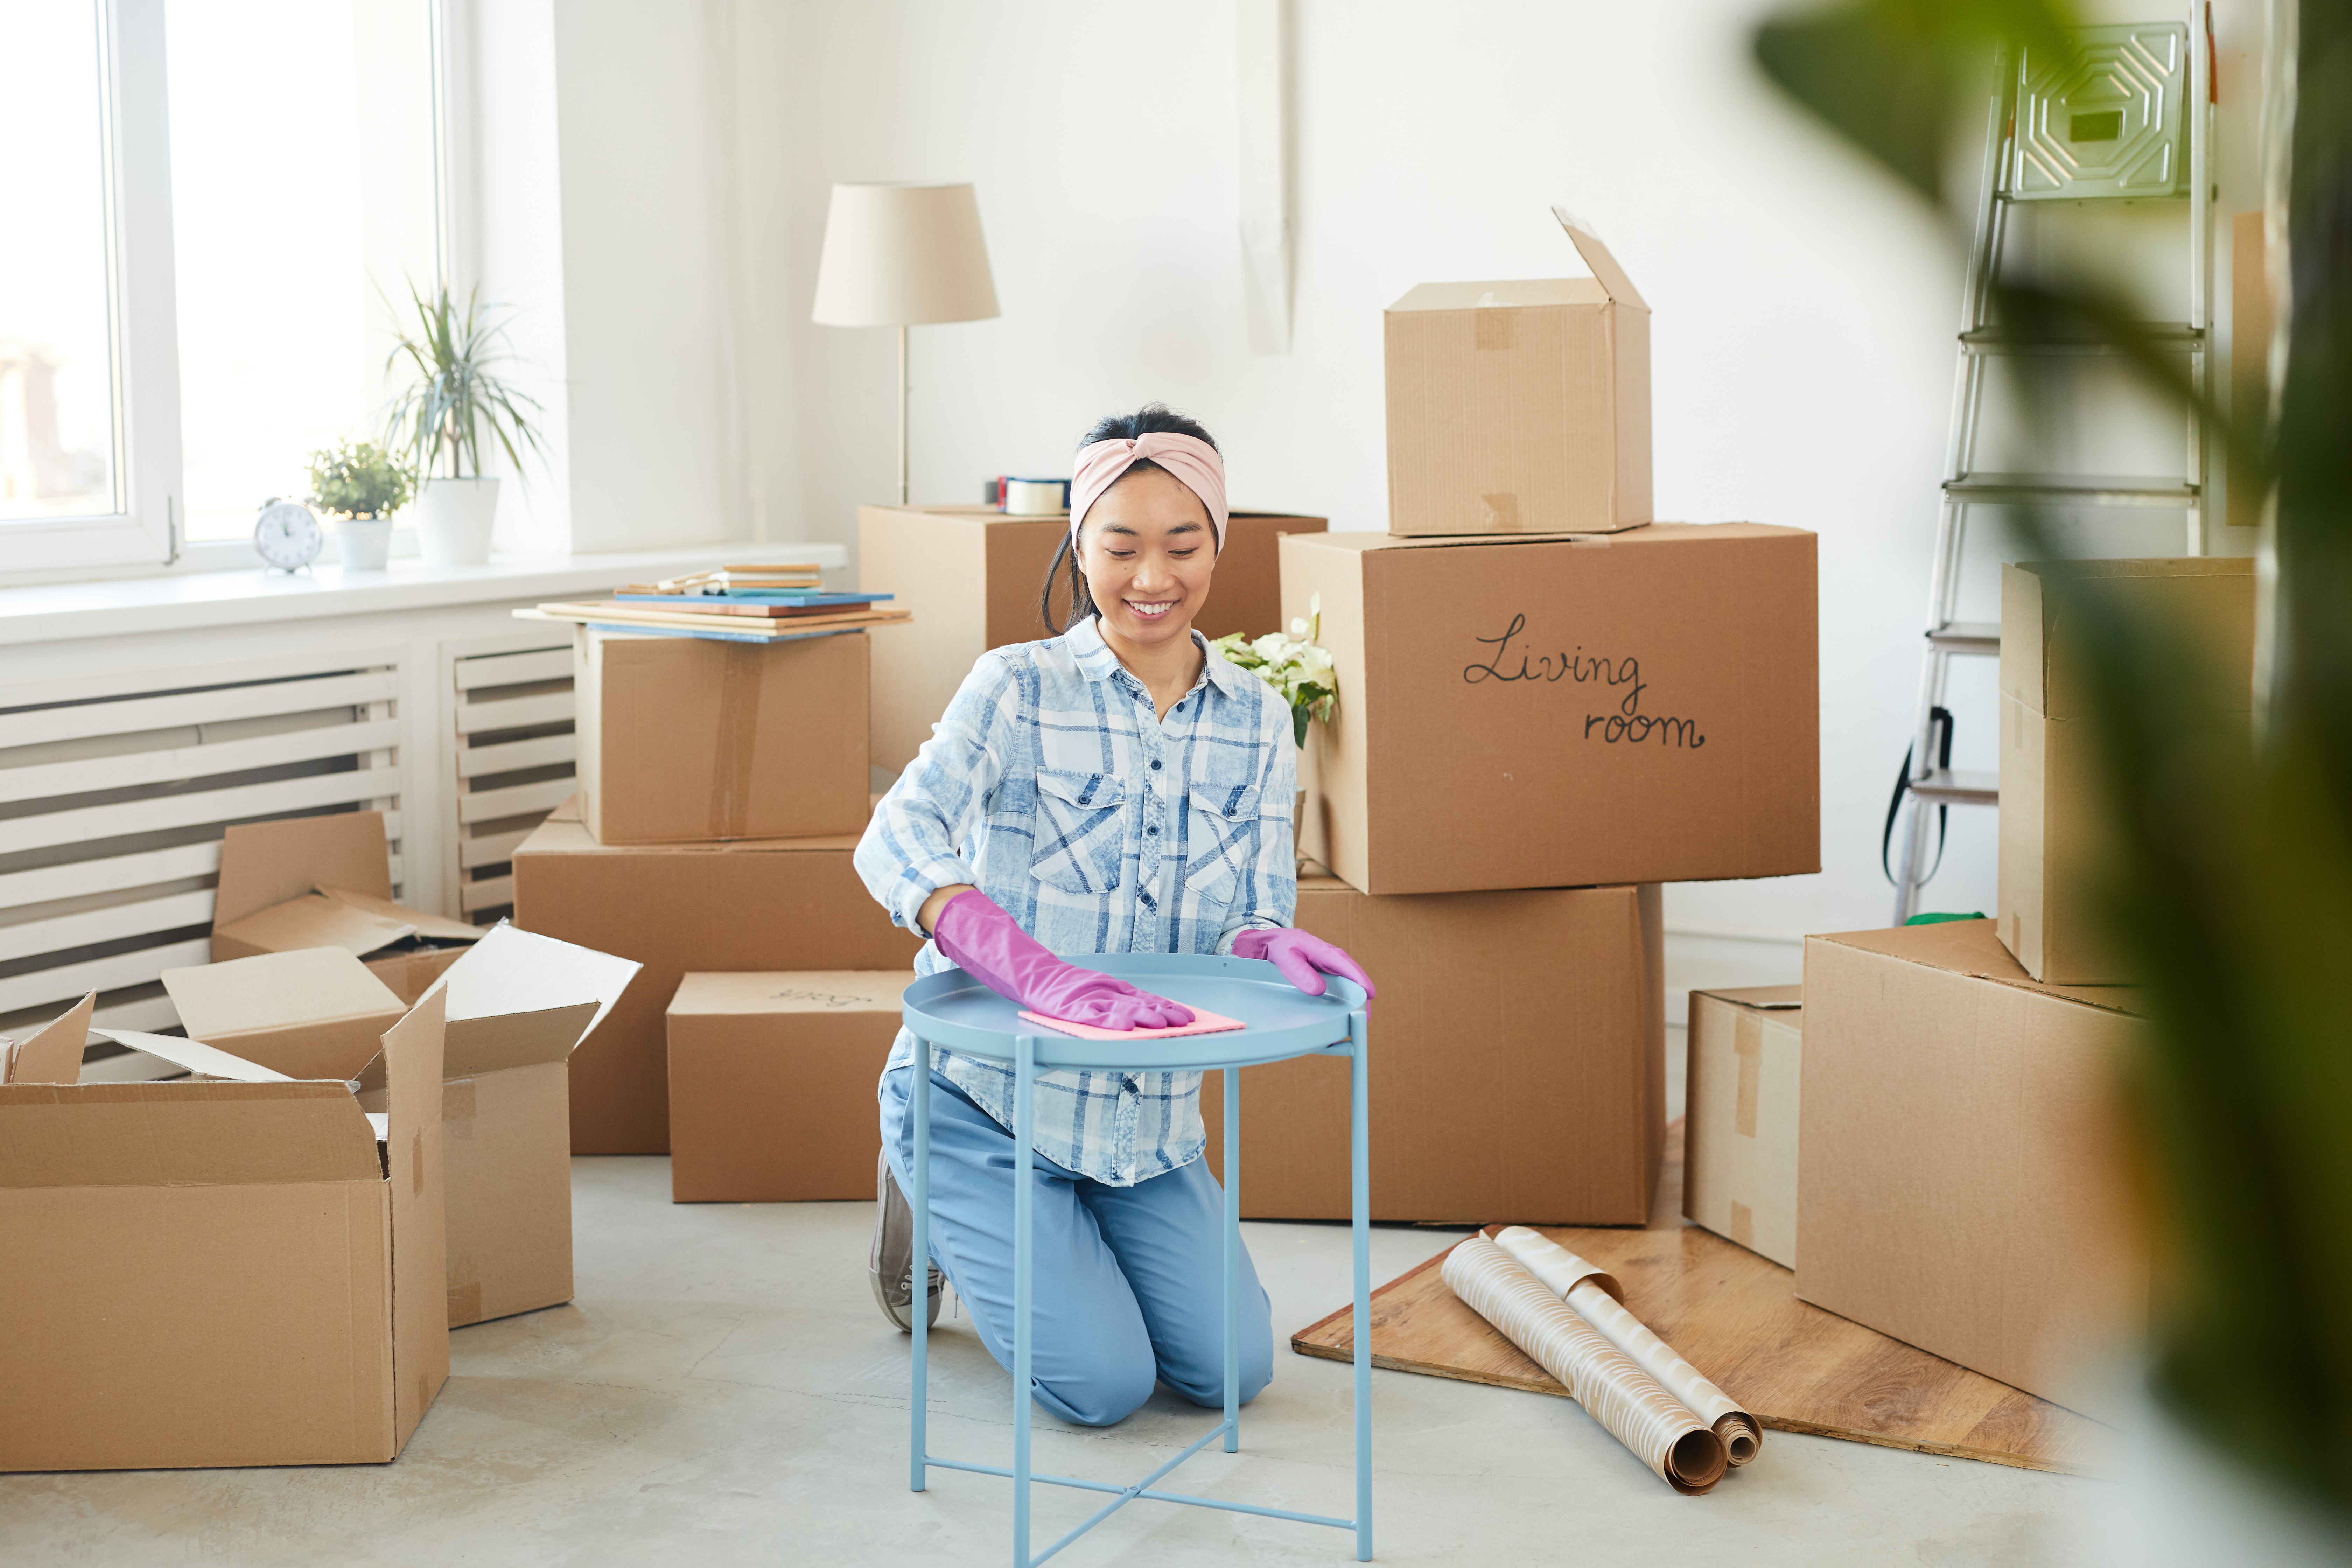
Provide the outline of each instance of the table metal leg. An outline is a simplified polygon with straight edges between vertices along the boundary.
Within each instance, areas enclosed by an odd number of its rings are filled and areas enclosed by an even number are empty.
[[[1369,1239],[1368,1017],[1360,1009],[1351,1015],[1351,1193],[1353,1244],[1354,1401],[1355,1426],[1357,1561],[1369,1562],[1372,1556],[1370,1379],[1371,1327]]]
[[[1223,1452],[1238,1452],[1239,1310],[1239,1261],[1240,1068],[1223,1069],[1224,1131],[1223,1363],[1224,1415]]]
[[[929,1315],[929,1044],[915,1041],[913,1081],[909,1112],[913,1119],[912,1192],[909,1195],[912,1222],[910,1276],[914,1290],[912,1304],[912,1395],[910,1403],[910,1489],[919,1492],[927,1489],[927,1362]]]
[[[1030,1568],[1033,1264],[1034,1098],[1035,1038],[1025,1035],[1016,1040],[1015,1136],[1019,1155],[1014,1198],[1014,1255],[1013,1482],[1014,1487],[1013,1568]]]

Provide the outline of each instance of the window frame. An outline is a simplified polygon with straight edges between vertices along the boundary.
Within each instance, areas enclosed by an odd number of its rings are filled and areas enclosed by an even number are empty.
[[[74,568],[172,564],[178,557],[182,458],[163,0],[99,0],[101,167],[107,223],[108,289],[119,510],[107,513],[26,518],[0,522],[0,569],[10,574]]]

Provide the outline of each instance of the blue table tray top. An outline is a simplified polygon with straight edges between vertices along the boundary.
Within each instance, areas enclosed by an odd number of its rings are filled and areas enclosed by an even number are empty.
[[[902,1021],[919,1042],[1012,1065],[1015,1073],[1013,1135],[1024,1175],[1014,1186],[1013,1455],[1010,1468],[931,1456],[926,1439],[928,1321],[919,1279],[929,1251],[929,1073],[911,1074],[914,1155],[910,1202],[918,1285],[913,1314],[910,1489],[924,1491],[929,1467],[1009,1477],[1015,1482],[1013,1556],[1015,1568],[1034,1568],[1138,1497],[1353,1530],[1359,1562],[1371,1559],[1370,1334],[1359,1331],[1354,1347],[1355,1517],[1308,1514],[1158,1489],[1155,1483],[1213,1440],[1238,1452],[1240,1074],[1224,1072],[1224,1413],[1217,1426],[1144,1479],[1129,1486],[1035,1472],[1031,1468],[1032,1190],[1034,1075],[1045,1069],[1202,1070],[1262,1065],[1315,1053],[1349,1058],[1354,1321],[1370,1323],[1367,1013],[1363,990],[1342,977],[1329,977],[1326,996],[1305,996],[1267,962],[1195,954],[1115,954],[1066,959],[1175,1001],[1243,1021],[1243,1029],[1162,1038],[1096,1040],[1050,1030],[1019,1016],[1020,1008],[960,969],[923,977],[903,993]],[[1103,1508],[1034,1558],[1029,1552],[1032,1481],[1114,1494]]]

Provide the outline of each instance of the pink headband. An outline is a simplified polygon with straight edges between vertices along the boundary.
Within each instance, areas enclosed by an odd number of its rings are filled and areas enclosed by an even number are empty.
[[[1072,487],[1070,521],[1073,543],[1087,510],[1137,462],[1147,459],[1158,464],[1195,493],[1208,511],[1221,550],[1227,528],[1228,511],[1222,459],[1214,447],[1198,438],[1176,433],[1150,432],[1136,439],[1111,439],[1092,443],[1077,452]]]

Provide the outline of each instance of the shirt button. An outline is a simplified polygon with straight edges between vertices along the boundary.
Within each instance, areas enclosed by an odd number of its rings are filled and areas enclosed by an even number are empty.
[[[1162,763],[1156,760],[1150,763],[1150,766],[1153,771],[1160,771],[1162,767]]]
[[[1147,828],[1147,836],[1157,836],[1159,832],[1158,826],[1153,826]]]

